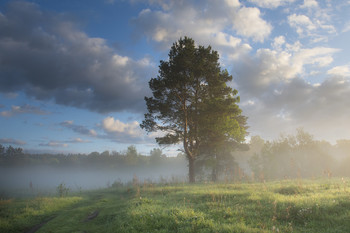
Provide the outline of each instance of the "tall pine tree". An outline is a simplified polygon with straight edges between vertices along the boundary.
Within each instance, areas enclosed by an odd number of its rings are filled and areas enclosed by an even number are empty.
[[[165,136],[156,138],[158,144],[177,144],[182,142],[184,151],[189,162],[189,182],[195,182],[195,160],[205,148],[209,149],[213,156],[218,156],[217,151],[225,145],[229,143],[242,143],[246,134],[246,117],[241,115],[241,111],[237,104],[240,101],[236,91],[225,84],[233,79],[226,70],[221,71],[218,53],[209,47],[200,46],[196,47],[194,41],[190,38],[186,37],[173,44],[171,48],[168,61],[161,61],[159,67],[159,74],[156,78],[152,78],[149,83],[150,88],[154,97],[145,97],[148,111],[145,115],[145,119],[140,126],[148,132],[157,131],[161,131],[165,132]]]

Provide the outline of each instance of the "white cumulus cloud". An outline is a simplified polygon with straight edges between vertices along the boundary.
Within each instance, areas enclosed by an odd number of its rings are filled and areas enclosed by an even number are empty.
[[[300,7],[303,8],[311,8],[318,7],[318,4],[316,0],[304,0],[304,2],[302,6]]]
[[[280,6],[286,5],[295,1],[296,0],[249,0],[249,2],[251,2],[255,4],[260,7],[269,8],[276,8]]]
[[[349,77],[350,75],[350,67],[349,65],[345,65],[343,66],[336,66],[331,69],[327,71],[327,74],[334,76],[340,76]]]
[[[242,42],[241,37],[254,40],[258,42],[262,42],[270,35],[272,28],[271,24],[264,20],[258,8],[248,7],[244,7],[238,0],[229,0],[211,1],[207,0],[199,2],[192,0],[187,1],[171,1],[171,8],[163,8],[155,10],[148,8],[142,10],[137,17],[132,22],[138,35],[143,35],[156,44],[161,49],[168,49],[173,42],[184,36],[192,37],[198,43],[204,45],[212,45],[216,50],[239,54],[244,54],[252,49],[249,44]],[[233,28],[236,32],[234,35],[227,32],[232,30]],[[157,2],[153,4],[161,4]]]
[[[139,123],[136,121],[131,122],[127,123],[122,122],[119,120],[112,117],[106,117],[102,122],[102,126],[104,130],[108,133],[113,133],[125,135],[133,137],[138,137],[142,136],[142,132],[140,129]]]
[[[267,38],[270,34],[272,29],[271,25],[261,18],[260,11],[258,8],[252,8],[242,7],[237,13],[234,18],[233,28],[236,30],[239,35],[242,35],[246,37],[250,37],[254,39],[256,41],[263,42],[265,38]]]
[[[316,26],[313,23],[308,16],[304,15],[299,15],[293,14],[288,17],[288,21],[291,27],[294,27],[299,35],[302,36],[304,36],[314,30],[316,30]]]

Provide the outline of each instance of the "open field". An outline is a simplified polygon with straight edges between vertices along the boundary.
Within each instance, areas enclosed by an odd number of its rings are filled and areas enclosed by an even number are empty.
[[[160,185],[152,184],[143,184],[126,187],[116,187],[79,193],[71,193],[65,197],[47,197],[4,199],[0,200],[0,232],[136,232],[328,232],[350,232],[350,180],[338,179],[334,178],[321,180],[289,180],[261,183],[209,184],[164,184]]]

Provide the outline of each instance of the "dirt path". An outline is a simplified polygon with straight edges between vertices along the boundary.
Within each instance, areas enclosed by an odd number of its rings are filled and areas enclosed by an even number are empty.
[[[39,224],[38,224],[35,226],[30,230],[25,232],[26,233],[34,233],[36,232],[42,227],[50,221],[57,217],[58,216],[52,216],[52,217]],[[96,210],[93,212],[84,219],[83,222],[87,222],[92,220],[96,218],[98,215],[100,211],[98,210]]]
[[[97,217],[99,213],[99,210],[96,210],[93,212],[88,216],[87,217],[84,221],[85,222],[89,221]]]
[[[38,224],[35,226],[30,230],[25,233],[35,233],[37,231],[43,226],[50,221],[56,217],[57,216],[52,216],[52,217],[39,224]]]

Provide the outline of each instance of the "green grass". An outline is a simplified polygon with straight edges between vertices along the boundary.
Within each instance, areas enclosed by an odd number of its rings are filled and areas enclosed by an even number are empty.
[[[156,185],[148,184],[132,187],[123,187],[84,192],[75,197],[73,193],[68,197],[42,197],[27,199],[18,199],[0,200],[0,232],[26,232],[36,225],[54,217],[36,232],[164,232],[328,232],[350,232],[350,180],[331,179],[329,180],[305,180],[283,181],[263,183],[209,184],[198,184]],[[95,211],[99,211],[98,216],[90,220],[86,220],[89,215]]]

